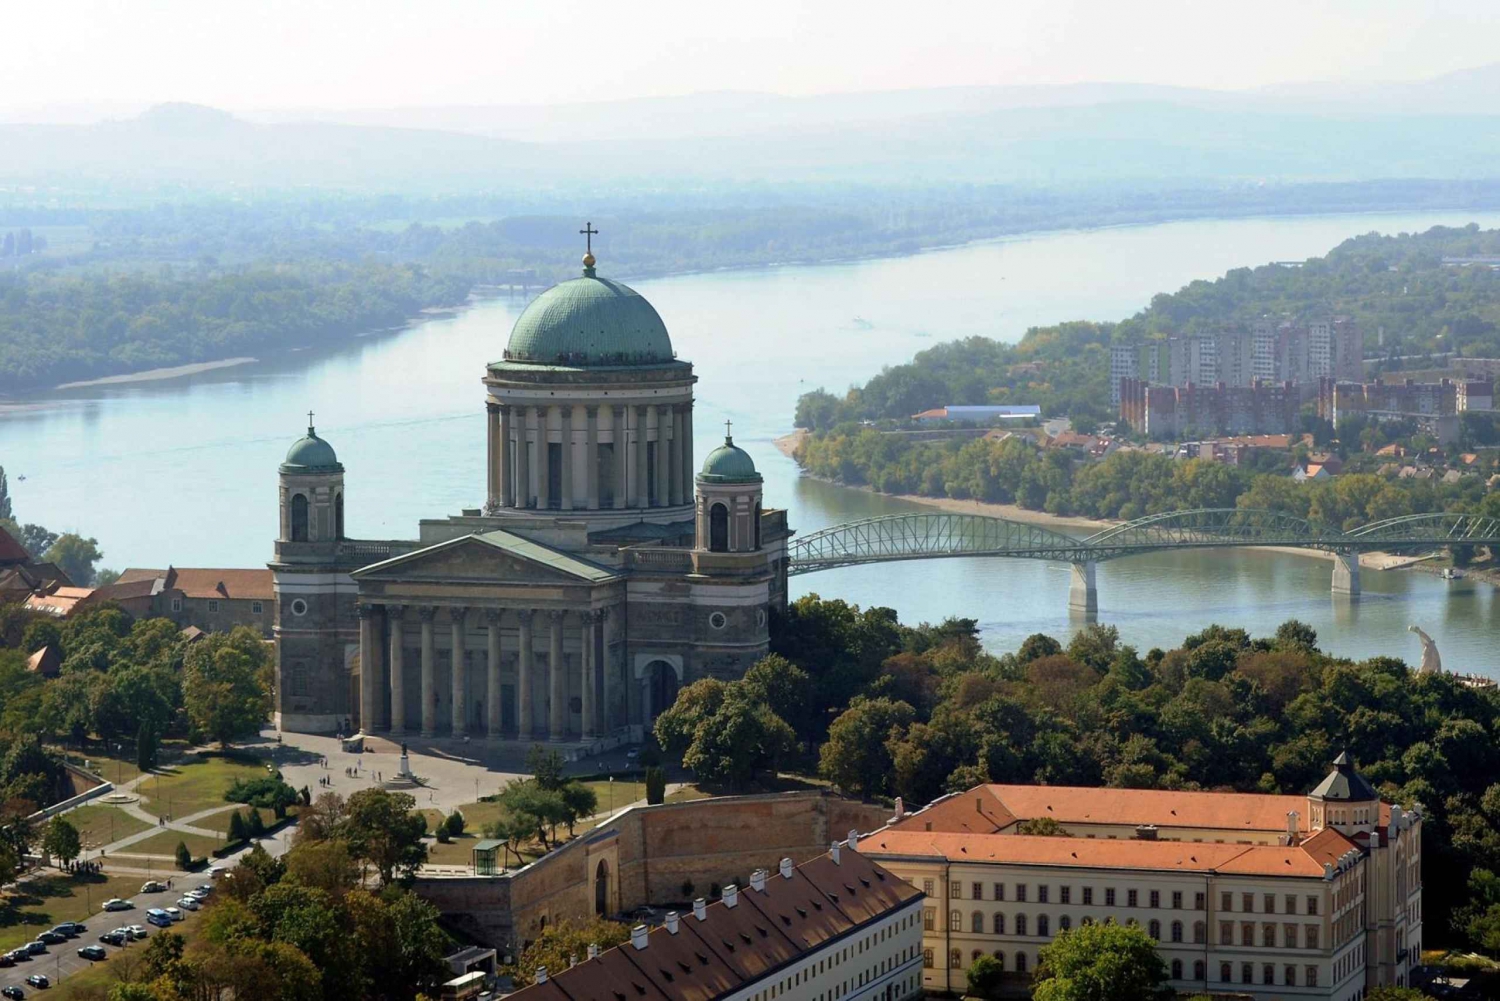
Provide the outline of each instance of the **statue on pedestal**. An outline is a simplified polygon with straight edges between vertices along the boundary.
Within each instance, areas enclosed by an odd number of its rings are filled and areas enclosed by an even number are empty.
[[[1442,672],[1440,656],[1435,643],[1430,636],[1414,624],[1409,626],[1408,630],[1418,636],[1422,644],[1422,655],[1419,670],[1420,674],[1436,674]]]

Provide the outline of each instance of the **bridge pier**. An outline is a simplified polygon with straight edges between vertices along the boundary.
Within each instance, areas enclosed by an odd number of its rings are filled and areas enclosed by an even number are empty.
[[[1332,593],[1357,596],[1361,593],[1359,552],[1340,553],[1335,551],[1332,578]]]
[[[1069,612],[1079,612],[1089,615],[1097,614],[1096,565],[1094,561],[1088,561],[1081,563],[1075,562],[1071,564],[1071,580],[1069,598]]]

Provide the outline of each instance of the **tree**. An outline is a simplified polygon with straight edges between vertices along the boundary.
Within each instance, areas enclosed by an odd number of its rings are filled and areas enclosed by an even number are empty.
[[[664,802],[665,796],[666,782],[664,769],[658,766],[647,767],[645,774],[646,797],[648,805],[658,805]]]
[[[269,706],[267,691],[263,682],[270,666],[266,646],[259,634],[246,627],[238,627],[228,634],[212,634],[189,647],[184,659],[183,685],[184,701],[190,722],[196,731],[226,747],[233,739],[256,732],[264,720]]]
[[[284,880],[300,885],[320,888],[337,899],[359,885],[359,867],[351,856],[348,847],[342,840],[335,840],[298,842],[283,858],[285,867]]]
[[[70,862],[79,856],[81,849],[81,840],[77,828],[62,815],[52,817],[42,842],[45,852],[65,863]]]
[[[457,837],[463,834],[465,827],[465,820],[464,816],[460,811],[456,809],[447,816],[443,822],[443,826],[450,837]]]
[[[191,868],[193,861],[193,856],[184,841],[179,841],[175,851],[175,860],[178,869],[186,871]]]
[[[1168,971],[1152,939],[1140,927],[1104,923],[1085,925],[1059,933],[1051,943],[1040,950],[1033,997],[1037,1001],[1165,1001],[1173,993],[1165,984]]]
[[[563,784],[564,760],[560,752],[540,744],[534,744],[528,751],[526,759],[526,769],[535,779],[539,787],[546,790],[559,789]]]
[[[774,768],[779,759],[796,745],[796,736],[789,725],[763,704],[759,704],[737,691],[709,718],[700,723],[682,761],[700,780],[713,784],[727,784],[735,789],[742,789],[758,771]]]
[[[252,807],[248,812],[245,825],[246,833],[249,838],[260,838],[266,835],[266,827],[258,808]]]
[[[246,841],[249,837],[243,813],[236,809],[231,815],[227,832],[227,839],[230,844]]]
[[[566,811],[566,820],[570,836],[573,834],[575,824],[580,820],[592,816],[598,808],[598,797],[594,790],[580,782],[574,781],[566,784],[559,792]]]
[[[629,940],[630,932],[628,925],[596,918],[586,923],[575,923],[566,919],[548,925],[522,952],[514,975],[517,986],[533,984],[536,969],[543,967],[552,972],[558,972],[568,969],[571,957],[584,957],[590,945],[597,945],[601,951],[621,945]]]
[[[967,992],[970,996],[987,999],[997,998],[1004,978],[1003,968],[993,956],[983,955],[970,965],[967,971]]]
[[[903,735],[916,716],[911,704],[882,697],[874,699],[856,696],[830,726],[827,740],[820,750],[819,773],[847,793],[867,798],[887,793],[890,788],[893,764],[887,741],[893,736]]]
[[[3,466],[0,466],[0,521],[10,521],[14,518],[12,503],[8,490],[8,481]],[[8,232],[6,236],[8,241],[11,236]]]
[[[339,833],[346,837],[352,857],[375,866],[383,885],[389,885],[397,875],[408,876],[427,860],[427,850],[422,841],[427,829],[426,820],[414,810],[415,801],[411,795],[379,789],[367,789],[354,793],[347,802],[347,814]]]
[[[147,723],[143,722],[138,730],[136,742],[137,767],[141,772],[146,773],[150,772],[155,763],[156,751],[156,735],[152,727]]]
[[[93,581],[96,563],[102,558],[102,553],[98,548],[96,539],[83,537],[74,533],[66,533],[57,537],[44,554],[43,559],[58,565],[77,586],[84,587],[90,586]]]
[[[1027,835],[1057,837],[1072,837],[1055,818],[1047,816],[1039,816],[1027,819],[1018,824],[1015,833]]]
[[[685,754],[692,743],[701,725],[719,711],[723,704],[730,686],[717,678],[707,677],[693,682],[680,691],[672,706],[658,716],[653,729],[657,741],[665,753],[679,757]]]

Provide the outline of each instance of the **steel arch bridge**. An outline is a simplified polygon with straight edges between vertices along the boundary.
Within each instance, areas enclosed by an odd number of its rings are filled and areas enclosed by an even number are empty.
[[[1358,593],[1358,554],[1367,550],[1406,551],[1437,548],[1457,544],[1500,546],[1500,519],[1475,515],[1435,513],[1386,519],[1346,532],[1273,510],[1220,508],[1177,511],[1133,520],[1080,539],[1039,525],[979,515],[940,512],[893,515],[863,520],[821,530],[793,542],[788,549],[788,574],[796,575],[868,563],[963,557],[1025,558],[1073,563],[1075,570],[1073,605],[1094,609],[1093,567],[1097,562],[1161,550],[1273,546],[1321,550],[1335,555],[1334,591]]]

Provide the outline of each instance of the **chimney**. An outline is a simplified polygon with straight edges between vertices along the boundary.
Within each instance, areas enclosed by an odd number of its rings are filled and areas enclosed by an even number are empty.
[[[851,829],[847,835],[847,846],[851,852],[858,850],[859,835],[858,831]]]
[[[976,796],[975,800],[976,812],[982,814],[983,812],[983,801],[982,797]]]
[[[631,929],[631,945],[638,951],[642,951],[646,949],[648,944],[648,928],[643,924],[638,924]]]
[[[840,849],[841,847],[839,842],[833,842],[830,848],[830,856],[835,865],[841,864],[840,859]]]
[[[791,858],[783,857],[780,861],[779,865],[780,875],[785,879],[791,879],[793,875],[793,864]]]
[[[600,951],[597,943],[592,943],[588,946],[587,953],[588,959],[597,959]]]
[[[569,967],[570,969],[578,965],[578,958],[576,954],[570,954],[569,959]]]
[[[693,912],[696,919],[701,922],[706,920],[706,902],[704,898],[700,897],[693,900]]]
[[[669,934],[676,935],[679,930],[679,917],[677,911],[668,911],[665,916],[665,926]]]
[[[537,968],[534,979],[537,984],[545,983],[548,979],[546,967],[542,966]]]
[[[1292,810],[1287,813],[1287,833],[1289,845],[1296,845],[1299,833],[1299,823],[1300,815],[1298,811]]]
[[[751,872],[750,877],[750,885],[752,890],[761,892],[765,892],[766,887],[767,873],[765,869],[756,869]]]
[[[898,818],[903,818],[906,814],[903,798],[898,795],[895,799],[895,816]]]
[[[726,907],[733,908],[737,906],[738,887],[734,884],[730,884],[725,886],[722,892],[722,901]]]
[[[1324,868],[1323,876],[1324,880],[1332,880],[1334,873],[1334,866],[1330,863],[1324,863],[1323,870]]]

